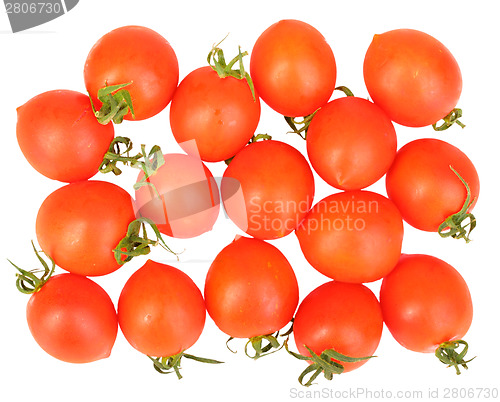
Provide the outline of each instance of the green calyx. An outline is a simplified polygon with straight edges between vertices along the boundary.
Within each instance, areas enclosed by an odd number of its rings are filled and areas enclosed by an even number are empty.
[[[466,354],[468,350],[468,343],[462,340],[458,340],[456,341],[450,341],[444,342],[435,350],[435,355],[442,363],[447,365],[447,367],[454,367],[457,375],[461,374],[459,366],[461,366],[466,369],[468,369],[467,364],[475,358],[464,360]],[[460,346],[460,345],[464,345],[462,351],[458,354],[457,350]]]
[[[128,83],[108,86],[107,84],[102,88],[98,90],[97,97],[102,104],[101,109],[97,111],[92,100],[92,97],[89,95],[93,112],[99,123],[105,125],[112,121],[116,124],[120,124],[128,113],[135,117],[132,101],[129,91],[122,88],[132,85],[132,81]]]
[[[451,127],[455,123],[461,127],[461,128],[465,128],[465,125],[458,120],[458,119],[462,117],[462,109],[456,108],[455,107],[448,115],[443,118],[443,123],[437,127],[437,123],[432,124],[432,126],[435,131],[443,131]]]
[[[153,363],[156,371],[162,374],[176,373],[178,379],[182,379],[182,376],[180,372],[180,364],[183,357],[203,363],[214,364],[222,364],[223,362],[216,360],[204,358],[188,354],[181,352],[181,353],[168,357],[154,357],[148,356]]]

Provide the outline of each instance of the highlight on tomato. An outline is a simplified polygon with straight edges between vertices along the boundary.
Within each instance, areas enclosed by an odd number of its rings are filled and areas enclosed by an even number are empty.
[[[220,330],[229,336],[229,340],[236,338],[248,338],[245,348],[245,354],[254,359],[275,352],[281,348],[278,338],[280,332],[292,319],[299,301],[299,289],[294,271],[287,259],[278,248],[262,240],[237,236],[235,240],[218,253],[208,270],[205,282],[204,294],[208,313]],[[253,356],[248,351],[249,345],[253,348]]]
[[[323,372],[325,379],[331,380],[334,374],[339,374],[357,369],[368,361],[373,356],[379,344],[383,328],[383,321],[381,307],[376,297],[370,289],[361,284],[354,284],[331,281],[321,285],[309,293],[301,302],[294,317],[293,330],[293,335],[299,354],[288,350],[296,358],[307,361],[310,365],[299,375],[299,382],[305,386],[310,386],[317,377]],[[309,380],[305,380],[310,373]]]
[[[395,340],[408,350],[424,353],[434,353],[441,362],[456,369],[456,373],[460,374],[460,366],[467,369],[467,363],[471,360],[464,360],[468,349],[467,343],[462,339],[467,332],[472,322],[473,310],[471,296],[466,282],[457,270],[444,261],[432,256],[421,254],[404,254],[392,272],[383,279],[380,291],[380,300],[384,321]]]
[[[16,131],[18,143],[23,154],[32,167],[43,175],[51,179],[69,183],[89,179],[97,173],[114,135],[114,129],[112,124],[103,125],[98,123],[93,113],[89,97],[79,92],[68,90],[53,90],[37,95],[21,106],[17,108],[17,122]]]
[[[417,229],[432,232],[437,232],[443,237],[462,238],[469,242],[469,235],[476,225],[476,219],[471,212],[477,202],[480,186],[478,174],[472,162],[465,153],[451,144],[438,139],[423,138],[409,142],[398,151],[393,163],[386,176],[386,187],[388,196],[399,209],[404,220]]]
[[[456,107],[462,91],[462,76],[458,63],[450,51],[440,42],[435,38],[421,31],[410,29],[396,29],[381,34],[375,35],[366,53],[363,68],[365,84],[368,91],[375,104],[379,105],[393,121],[404,126],[417,127],[433,125],[436,130],[444,130],[455,122],[463,127],[459,120],[463,112]],[[436,125],[441,119],[445,120],[440,126]]]

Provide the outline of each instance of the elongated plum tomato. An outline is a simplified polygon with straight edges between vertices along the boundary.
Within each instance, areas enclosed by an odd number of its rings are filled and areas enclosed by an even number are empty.
[[[210,162],[222,161],[230,158],[246,145],[253,136],[259,122],[261,109],[258,95],[254,101],[249,85],[246,80],[230,77],[221,78],[209,65],[195,70],[186,76],[181,82],[173,97],[170,109],[170,122],[173,135],[185,152],[190,152],[191,145],[185,146],[186,141],[195,140],[197,152],[202,160]]]
[[[296,117],[309,115],[328,102],[334,90],[337,72],[335,59],[331,48],[321,33],[315,28],[304,22],[296,20],[282,20],[268,27],[259,37],[255,43],[251,53],[250,72],[256,89],[263,101],[280,114],[291,117]]]
[[[252,236],[261,239],[276,239],[287,235],[295,229],[305,216],[311,207],[314,196],[314,177],[308,162],[300,152],[288,144],[273,140],[252,143],[241,150],[230,163],[224,173],[221,185],[221,193],[225,209],[230,219],[242,230]]]
[[[306,346],[318,355],[329,349],[350,357],[368,357],[373,355],[379,345],[383,328],[382,314],[379,302],[371,290],[362,284],[351,284],[334,281],[330,281],[318,287],[306,296],[299,306],[294,319],[294,337],[296,345],[300,353],[305,356],[311,356]],[[349,372],[364,364],[369,360],[363,360],[355,362],[341,362],[333,359],[344,366],[344,372]]]
[[[135,218],[134,207],[132,197],[120,187],[112,183],[100,181],[82,181],[69,184],[54,191],[45,199],[39,209],[36,220],[36,235],[41,248],[60,267],[70,272],[86,276],[98,276],[108,274],[118,269],[120,266],[115,259],[113,251],[120,241],[127,233],[128,226]]]
[[[295,232],[303,254],[312,267],[328,277],[342,282],[357,283],[371,282],[380,279],[391,271],[397,263],[401,252],[403,236],[403,223],[401,215],[396,207],[388,198],[373,192],[361,190],[351,190],[330,195],[315,204]]]
[[[397,141],[395,129],[390,120],[378,106],[362,98],[350,96],[334,100],[321,108],[314,116],[309,126],[307,134],[307,153],[312,166],[322,179],[334,187],[343,190],[353,190],[365,188],[380,179],[388,170],[396,154],[397,148]]]
[[[231,337],[244,338],[250,338],[274,333],[284,327],[292,318],[298,303],[299,292],[296,276],[286,257],[274,246],[262,240],[243,237],[238,237],[218,254],[209,269],[206,277],[204,294],[208,313],[220,329]]]
[[[79,275],[66,273],[53,276],[36,292],[32,294],[27,306],[27,320],[29,328],[35,340],[45,352],[62,361],[73,363],[86,363],[109,357],[117,335],[118,323],[115,308],[110,298],[103,288],[91,280]]]
[[[149,260],[128,279],[121,292],[118,304],[118,318],[120,327],[127,341],[140,352],[150,356],[161,357],[169,357],[180,353],[192,346],[198,339],[203,330],[206,317],[206,309],[202,294],[191,278],[186,274],[178,269],[171,266]]]
[[[40,173],[48,178],[64,182],[72,182],[89,179],[96,174],[114,136],[114,129],[112,124],[103,125],[98,123],[93,113],[89,97],[79,92],[67,90],[55,90],[46,92],[36,96],[17,109],[17,124],[16,128],[17,138],[20,148],[28,162]]]
[[[220,201],[217,183],[209,170],[198,157],[182,154],[163,154],[165,162],[156,172],[145,180],[148,184],[138,188],[135,193],[137,211],[139,215],[151,219],[162,233],[174,238],[192,238],[211,230],[217,219],[220,208]],[[141,171],[137,179],[138,183],[144,181],[144,172]]]
[[[106,86],[132,83],[124,89],[129,90],[135,114],[134,119],[129,112],[124,118],[128,120],[141,120],[149,118],[157,114],[167,106],[172,98],[178,83],[179,77],[178,61],[174,51],[169,42],[158,33],[148,28],[140,26],[125,26],[113,30],[103,36],[94,44],[87,57],[84,70],[84,79],[86,88],[98,109],[100,103],[97,97],[98,90]]]
[[[374,102],[382,108],[393,121],[405,126],[418,127],[434,124],[449,114],[456,106],[461,94],[462,86],[462,78],[460,69],[457,62],[449,50],[439,41],[426,33],[410,29],[396,29],[379,35],[375,35],[366,53],[363,67],[365,84],[370,95]]]
[[[393,163],[386,176],[386,186],[388,197],[393,201],[400,211],[404,220],[416,228],[427,231],[438,231],[439,226],[450,216],[460,211],[466,200],[467,190],[465,186],[452,168],[468,183],[471,194],[469,212],[473,209],[478,198],[480,185],[478,174],[471,160],[458,148],[442,140],[427,138],[410,141],[398,151]]]

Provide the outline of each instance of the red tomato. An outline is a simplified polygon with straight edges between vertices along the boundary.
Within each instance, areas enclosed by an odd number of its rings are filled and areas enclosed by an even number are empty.
[[[400,261],[391,273],[383,279],[380,291],[380,301],[385,323],[393,336],[401,345],[408,349],[419,352],[434,352],[443,342],[461,339],[466,333],[471,325],[473,310],[471,298],[467,284],[457,270],[447,263],[435,257],[424,255],[416,254],[412,255],[402,255]]]
[[[190,277],[178,269],[171,266],[149,260],[130,277],[124,286],[119,298],[118,307],[118,318],[120,327],[126,339],[135,349],[149,356],[166,357],[178,354],[189,348],[197,341],[203,330],[206,316],[206,311],[202,294]]]
[[[230,158],[246,145],[253,136],[259,122],[261,109],[258,96],[254,101],[249,85],[246,80],[229,77],[221,78],[209,65],[193,71],[182,80],[173,98],[170,110],[170,120],[172,132],[176,140],[186,152],[190,151],[192,145],[184,146],[185,141],[195,140],[199,156],[202,160],[212,162],[222,161]]]
[[[243,237],[239,237],[221,251],[210,266],[206,277],[204,294],[208,313],[220,329],[231,337],[246,338],[271,334],[283,328],[292,318],[297,306],[299,294],[297,281],[293,270],[287,259],[276,247],[261,240]]]
[[[172,237],[181,238],[189,238],[197,236],[211,230],[217,219],[220,207],[220,202],[217,184],[210,171],[199,158],[182,154],[164,154],[165,162],[157,171],[146,180],[150,185],[139,187],[135,192],[138,215],[151,219],[162,233]],[[142,170],[138,177],[137,182],[144,181],[144,173]]]
[[[334,100],[321,108],[314,116],[309,126],[307,134],[307,153],[312,166],[319,175],[329,184],[339,189],[352,190],[364,188],[376,182],[387,172],[395,156],[397,148],[397,142],[396,133],[391,121],[379,107],[365,99],[350,96]]]
[[[330,278],[345,282],[361,283],[370,282],[380,279],[392,270],[398,261],[401,251],[403,236],[403,221],[397,208],[390,200],[379,194],[368,191],[354,190],[334,194],[326,197],[314,205],[295,232],[305,257],[314,268]]]
[[[314,178],[308,162],[300,152],[288,144],[273,140],[252,143],[241,150],[230,163],[224,173],[221,188],[222,197],[225,209],[230,219],[242,230],[254,237],[261,239],[276,239],[287,235],[293,231],[305,216],[311,207],[314,196]]]
[[[43,350],[52,356],[63,361],[73,363],[85,363],[107,358],[110,354],[117,335],[118,325],[117,315],[113,304],[107,293],[97,284],[89,279],[79,275],[68,273],[51,277],[38,291],[32,294],[27,306],[27,319],[30,330],[34,338]]]
[[[462,86],[462,79],[459,67],[454,57],[444,45],[432,36],[416,30],[406,29],[397,29],[375,36],[366,53],[364,63],[364,80],[369,93],[374,102],[382,108],[394,122],[405,126],[418,127],[430,125],[435,123],[449,114],[455,107],[461,94]]]
[[[123,189],[111,183],[99,181],[82,181],[69,184],[56,190],[45,199],[38,212],[36,220],[36,232],[38,241],[43,251],[54,260],[58,266],[70,272],[86,276],[96,276],[108,274],[118,269],[120,265],[115,260],[113,251],[120,241],[127,233],[128,226],[135,218],[133,201],[130,195]]]
[[[330,281],[318,287],[308,294],[300,304],[294,319],[293,332],[296,345],[300,353],[305,356],[311,356],[305,346],[309,347],[315,354],[320,355],[324,350],[333,349],[337,352],[350,357],[368,357],[373,355],[379,344],[383,328],[382,312],[378,300],[371,290],[360,284],[352,284]],[[342,364],[345,373],[364,365],[368,360],[363,360],[356,362],[342,362],[332,359]]]
[[[90,51],[85,64],[84,73],[85,85],[97,108],[100,104],[97,98],[98,90],[106,86],[130,83],[126,88],[130,93],[135,114],[135,120],[141,120],[149,118],[157,114],[165,108],[171,100],[177,86],[179,78],[179,70],[177,58],[174,51],[168,41],[159,34],[151,29],[139,26],[124,26],[111,31],[100,38]],[[132,116],[128,113],[124,119],[133,120]]]
[[[88,96],[75,91],[65,90],[54,90],[36,96],[17,109],[17,139],[22,152],[30,164],[40,173],[48,178],[64,182],[72,182],[89,179],[96,174],[114,136],[114,129],[112,124],[102,125],[98,123],[93,113]]]
[[[291,117],[296,117],[309,115],[328,102],[335,86],[337,72],[335,59],[332,50],[321,33],[309,24],[296,20],[281,20],[265,30],[257,40],[251,53],[250,72],[256,89],[263,101],[280,114]]]
[[[468,184],[470,188],[472,205],[467,209],[471,211],[477,200],[479,193],[479,178],[474,166],[470,160],[461,150],[446,142],[436,139],[425,138],[412,141],[404,146],[399,150],[393,164],[386,175],[386,186],[388,196],[396,205],[400,211],[404,220],[418,229],[435,232],[447,217],[460,211],[467,197],[467,191],[465,186],[449,166],[453,167]]]

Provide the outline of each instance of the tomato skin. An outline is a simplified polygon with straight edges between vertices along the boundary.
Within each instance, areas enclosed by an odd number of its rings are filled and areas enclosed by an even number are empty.
[[[161,232],[171,237],[182,238],[190,238],[198,236],[211,230],[217,219],[220,208],[220,201],[217,183],[210,171],[198,157],[182,154],[164,154],[165,163],[156,172],[146,180],[154,186],[141,186],[135,193],[137,210],[139,215],[153,220]],[[136,182],[142,181],[145,173],[141,171]],[[154,191],[155,187],[159,194]]]
[[[330,281],[321,285],[308,294],[300,304],[295,315],[293,329],[295,343],[300,353],[305,356],[311,356],[305,346],[309,347],[313,352],[319,355],[326,349],[333,349],[342,354],[352,357],[365,357],[372,356],[378,347],[381,338],[383,327],[382,313],[378,300],[371,290],[362,284],[351,284],[334,281]],[[344,367],[344,372],[349,372],[365,364],[368,360],[363,360],[355,363],[340,362]]]
[[[334,90],[337,72],[335,59],[331,48],[319,31],[305,22],[290,19],[280,21],[270,26],[258,38],[251,52],[250,73],[256,89],[263,101],[280,114],[292,117],[306,116],[312,113],[320,107],[327,103]]]
[[[466,199],[467,192],[465,187],[456,174],[450,169],[450,165],[456,170],[469,185],[473,202],[469,210],[473,209],[478,198],[480,185],[477,172],[472,162],[460,149],[439,139],[423,138],[408,143],[399,150],[386,176],[386,187],[388,196],[396,205],[400,211],[404,220],[416,228],[421,230],[435,232],[448,216],[460,211]]]
[[[456,269],[444,261],[432,256],[419,254],[402,255],[398,264],[390,274],[383,279],[380,291],[380,301],[385,323],[393,336],[401,345],[410,350],[429,353],[434,352],[441,343],[447,341],[459,340],[465,335],[471,325],[473,312],[472,302],[469,290],[465,281]]]
[[[89,97],[79,92],[68,90],[55,90],[42,93],[36,96],[17,109],[17,124],[16,128],[17,138],[20,148],[28,162],[41,174],[51,179],[63,182],[72,182],[89,179],[96,174],[114,136],[114,129],[112,124],[102,125],[98,123],[93,113]]]
[[[117,315],[113,304],[110,298],[103,288],[91,280],[82,276],[69,273],[52,276],[39,290],[31,295],[27,308],[27,319],[29,328],[35,340],[45,352],[62,361],[73,363],[86,363],[109,357],[117,335],[118,325]]]
[[[129,223],[135,219],[133,201],[130,195],[123,189],[109,182],[97,181],[82,181],[69,184],[54,191],[45,199],[39,209],[36,220],[36,233],[39,244],[43,251],[53,259],[58,266],[69,272],[86,276],[98,276],[108,274],[118,269],[120,265],[115,260],[113,250],[126,234]]]
[[[420,127],[434,124],[447,115],[454,109],[460,97],[462,88],[462,78],[460,69],[454,57],[444,45],[432,36],[420,31],[408,29],[398,29],[375,35],[366,53],[364,63],[364,78],[367,89],[373,101],[383,109],[393,121],[405,126]]]
[[[210,162],[222,161],[230,158],[246,145],[252,137],[258,125],[261,111],[259,97],[254,101],[251,91],[246,80],[240,80],[233,77],[220,78],[218,74],[209,65],[195,70],[186,76],[181,82],[173,97],[170,109],[170,120],[172,132],[176,140],[186,152],[190,152],[191,146],[183,146],[184,141],[195,140],[199,156],[202,160]]]
[[[118,307],[118,318],[120,327],[126,339],[135,349],[149,356],[162,357],[172,356],[189,348],[197,341],[203,330],[206,316],[205,304],[201,292],[189,276],[178,269],[168,265],[149,260],[130,277],[123,288],[119,298]]]
[[[299,298],[299,290],[294,271],[285,256],[274,246],[261,240],[243,237],[239,237],[223,249],[216,257],[209,269],[206,277],[204,293],[208,313],[219,328],[230,336],[240,338],[250,338],[256,336],[271,334],[283,328],[292,318],[297,306]]]
[[[86,89],[90,94],[97,108],[101,105],[97,97],[98,90],[106,86],[130,83],[126,88],[130,93],[135,114],[134,119],[129,112],[124,118],[128,120],[141,120],[149,118],[157,114],[165,108],[171,100],[177,86],[179,78],[179,70],[177,57],[169,42],[158,33],[148,28],[140,26],[125,26],[110,31],[98,40],[91,49],[86,60],[84,71],[84,78]]]
[[[391,121],[378,106],[362,98],[350,96],[334,100],[322,107],[314,116],[309,126],[307,134],[307,153],[312,166],[319,175],[329,184],[336,188],[344,190],[353,190],[365,188],[380,179],[388,170],[395,156],[397,148],[397,142],[396,133]]]
[[[397,208],[390,200],[379,194],[362,190],[354,190],[331,194],[315,204],[295,232],[300,244],[301,249],[306,259],[316,270],[330,278],[344,282],[355,283],[371,282],[380,279],[392,270],[398,261],[401,251],[403,236],[403,221]]]
[[[265,240],[274,239],[286,236],[294,230],[309,211],[313,201],[315,188],[313,174],[308,162],[300,152],[288,144],[273,140],[252,143],[241,150],[230,163],[224,173],[221,185],[221,193],[225,209],[229,217],[241,230],[254,237]]]

